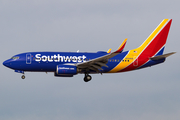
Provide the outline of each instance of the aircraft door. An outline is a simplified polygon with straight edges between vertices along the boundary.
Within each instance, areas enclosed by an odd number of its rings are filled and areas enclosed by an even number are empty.
[[[31,64],[31,54],[26,54],[26,64]]]

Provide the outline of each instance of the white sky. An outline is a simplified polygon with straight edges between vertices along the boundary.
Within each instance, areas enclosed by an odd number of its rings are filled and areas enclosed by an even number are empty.
[[[165,63],[152,67],[140,70],[124,73],[97,75],[92,75],[93,80],[85,84],[83,80],[84,75],[78,75],[72,78],[60,78],[54,77],[52,73],[26,73],[26,80],[21,80],[21,74],[16,73],[12,70],[5,67],[1,64],[0,71],[0,120],[37,120],[41,119],[46,120],[57,120],[61,119],[66,120],[90,120],[94,119],[105,120],[153,120],[180,120],[180,101],[179,58],[180,43],[179,40],[180,36],[179,31],[180,25],[179,6],[180,2],[177,0],[155,0],[147,1],[139,0],[135,1],[131,0],[113,0],[109,1],[99,0],[93,0],[89,1],[81,0],[66,0],[62,1],[56,0],[29,0],[24,1],[18,0],[14,1],[8,0],[1,0],[0,3],[0,57],[1,63],[14,55],[25,52],[46,51],[76,51],[78,50],[86,52],[106,51],[110,48],[116,50],[126,37],[128,40],[125,50],[133,49],[141,45],[144,41],[159,24],[165,18],[172,18],[173,20],[165,50],[165,53],[177,51],[177,53],[169,57]]]

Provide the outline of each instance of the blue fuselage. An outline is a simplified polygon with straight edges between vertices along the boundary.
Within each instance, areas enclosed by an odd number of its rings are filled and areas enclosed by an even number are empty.
[[[8,67],[15,70],[28,71],[51,72],[55,72],[56,70],[57,65],[64,64],[76,64],[91,60],[108,54],[108,53],[103,52],[95,53],[84,53],[66,52],[27,52],[29,53],[24,53],[13,56],[11,59],[6,60],[3,64]],[[120,61],[122,61],[128,52],[129,51],[121,53],[120,54],[110,59],[109,59],[107,64],[108,68],[106,67],[102,67],[103,70],[100,72],[107,72],[114,68]]]

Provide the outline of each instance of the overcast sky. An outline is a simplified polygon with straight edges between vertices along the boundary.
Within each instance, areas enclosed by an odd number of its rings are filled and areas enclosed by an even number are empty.
[[[74,51],[89,52],[106,51],[110,48],[115,51],[126,37],[128,39],[125,50],[133,49],[141,45],[144,41],[160,23],[164,18],[172,18],[173,20],[165,49],[165,53],[174,52],[178,53],[169,57],[165,63],[152,67],[130,72],[113,74],[93,75],[92,81],[85,83],[83,80],[84,75],[77,75],[72,78],[53,77],[53,73],[39,73],[27,72],[25,81],[21,79],[21,74],[16,73],[12,70],[0,65],[0,120],[59,120],[113,120],[180,120],[180,79],[179,75],[180,59],[179,53],[180,49],[180,15],[179,0],[151,0],[147,1],[141,0],[88,0],[23,0],[0,0],[0,63],[16,54],[25,52],[46,51]]]

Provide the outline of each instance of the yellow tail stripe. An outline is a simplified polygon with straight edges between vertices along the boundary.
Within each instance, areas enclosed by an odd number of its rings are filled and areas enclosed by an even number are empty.
[[[159,34],[159,32],[164,26],[168,21],[170,19],[164,19],[159,25],[153,32],[146,40],[139,48],[141,51],[146,47],[157,34],[158,32]]]
[[[169,20],[170,19],[164,19],[159,25],[146,40],[141,46],[135,49],[129,51],[129,53],[125,56],[124,61],[124,62],[122,61],[115,67],[110,71],[108,72],[111,73],[117,72],[125,68],[134,62],[137,58],[142,52],[146,47],[153,39],[165,25]],[[129,60],[129,62],[125,62],[125,60]]]

